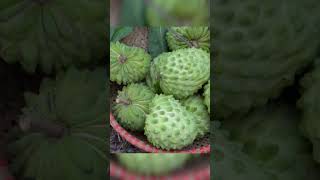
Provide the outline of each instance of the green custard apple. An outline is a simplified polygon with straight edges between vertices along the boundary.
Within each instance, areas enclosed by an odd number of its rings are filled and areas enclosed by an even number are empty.
[[[128,46],[122,43],[118,42],[111,42],[110,47],[110,80],[119,84],[127,84],[137,82],[143,80],[149,71],[151,59],[151,57],[145,50],[141,48]]]
[[[194,120],[196,124],[197,127],[196,128],[198,132],[197,138],[200,138],[204,136],[209,132],[210,126],[210,118],[207,109],[207,107],[205,106],[203,98],[199,96],[190,96],[190,97],[182,101],[182,105],[186,107],[187,111],[188,111],[197,116],[196,120],[195,118]]]
[[[90,64],[100,63],[96,60],[102,60],[106,54],[106,50],[108,19],[106,15],[108,11],[106,1],[87,1],[81,0],[76,3],[72,1],[58,0],[50,1],[52,0],[1,0],[0,5],[0,53],[2,58],[9,63],[14,63],[19,62],[26,71],[31,73],[39,69],[43,72],[48,73],[54,72],[63,69],[65,69],[71,65],[87,66]]]
[[[156,90],[160,90],[165,94],[169,95],[173,95],[175,98],[182,99],[192,95],[202,88],[202,85],[206,83],[209,79],[210,75],[210,54],[200,49],[192,48],[186,49],[181,49],[171,52],[166,52],[161,54],[155,58],[151,66],[150,73],[150,77],[146,79],[149,86]]]
[[[208,52],[209,52],[210,48],[210,31],[208,27],[201,27],[203,26],[196,27],[190,26],[187,26],[183,27],[175,27],[169,28],[168,33],[167,31],[166,37],[168,44],[169,48],[173,51],[179,49],[188,48],[192,48],[192,47],[196,48],[200,48]]]
[[[204,97],[204,102],[207,107],[209,114],[210,112],[210,80],[209,79],[207,86],[206,84],[204,88],[205,88],[203,95]]]
[[[147,137],[148,141],[156,147],[167,150],[174,150],[181,149],[193,143],[198,133],[197,129],[196,122],[194,121],[197,117],[186,109],[179,101],[174,99],[170,94],[170,96],[162,95],[156,95],[152,101],[150,105],[150,112],[147,116],[145,123],[145,134]]]
[[[190,25],[194,26],[203,25],[207,25],[209,16],[209,8],[207,0],[152,0],[148,5],[146,11],[146,17],[147,21],[150,26],[158,26],[165,25],[169,26],[184,25]]]
[[[22,115],[19,123],[22,131],[15,141],[10,144],[8,151],[13,154],[12,164],[12,168],[15,173],[19,173],[23,179],[49,180],[55,180],[59,179],[68,180],[84,180],[91,179],[104,180],[108,178],[106,173],[108,156],[107,138],[108,130],[106,125],[108,114],[106,109],[107,105],[107,90],[105,84],[107,78],[105,70],[103,68],[92,71],[85,70],[81,71],[72,68],[65,72],[59,73],[55,79],[47,79],[43,80],[38,94],[30,93],[25,93],[25,99],[26,105],[22,110]]]
[[[213,67],[214,91],[215,97],[213,102],[215,109],[214,115],[220,119],[232,116],[242,115],[248,112],[251,108],[264,105],[271,99],[278,97],[284,88],[292,84],[297,73],[301,72],[305,66],[309,64],[314,58],[320,41],[318,37],[319,33],[319,17],[320,5],[317,0],[307,0],[302,3],[300,0],[285,1],[283,0],[270,0],[266,1],[254,0],[246,0],[240,1],[232,0],[226,1],[222,0],[212,1],[212,7],[216,7],[212,15],[214,18],[211,24],[211,29],[214,37],[213,46]]]
[[[155,175],[159,176],[162,175],[166,175],[175,170],[183,167],[183,166],[191,156],[190,154],[175,154],[171,153],[166,154],[162,153],[160,154],[140,153],[132,154],[128,153],[124,153],[122,154],[117,154],[118,159],[121,164],[126,168],[131,171],[139,174],[148,175]]]
[[[318,64],[316,68],[310,73],[305,76],[301,82],[302,85],[304,89],[302,98],[298,101],[298,105],[303,111],[303,116],[301,124],[301,128],[303,132],[304,135],[308,138],[309,138],[313,145],[313,148],[314,160],[320,163],[320,119],[319,121],[320,113],[320,98],[319,94],[320,90],[320,65]]]
[[[300,135],[298,126],[300,115],[293,105],[291,106],[284,103],[280,103],[278,104],[268,104],[264,107],[256,109],[249,113],[247,116],[240,120],[236,118],[224,122],[223,127],[230,131],[230,139],[243,145],[242,152],[249,156],[269,177],[269,179],[285,180],[318,179],[320,174],[318,168],[312,158],[308,142]]]
[[[123,87],[122,91],[119,91],[116,100],[114,108],[115,114],[118,118],[118,120],[122,126],[131,130],[138,131],[143,131],[144,129],[146,116],[149,112],[149,106],[155,94],[153,92],[150,88],[142,84],[130,84],[130,85]]]

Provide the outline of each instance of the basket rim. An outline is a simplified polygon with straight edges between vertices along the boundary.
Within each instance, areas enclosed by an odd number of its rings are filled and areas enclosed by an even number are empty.
[[[150,144],[143,141],[131,134],[118,123],[112,113],[110,111],[110,124],[117,133],[123,138],[131,144],[136,147],[144,151],[151,153],[179,153],[198,154],[203,154],[210,153],[210,144],[207,145],[199,148],[196,148],[188,150],[170,150],[170,151],[159,149]]]
[[[159,177],[153,176],[138,175],[127,170],[116,163],[117,162],[110,161],[110,177],[113,177],[121,179],[138,180],[165,180],[169,179],[174,180],[188,180],[192,179],[197,180],[209,180],[210,178],[210,165],[200,168],[191,171],[187,173],[185,172],[180,172],[180,173],[176,175]]]

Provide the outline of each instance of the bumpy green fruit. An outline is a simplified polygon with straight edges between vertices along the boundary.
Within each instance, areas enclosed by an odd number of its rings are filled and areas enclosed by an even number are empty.
[[[151,59],[151,56],[147,53],[141,48],[128,46],[119,42],[111,42],[110,51],[110,80],[118,83],[119,84],[126,84],[140,81],[144,79],[146,75],[149,71]]]
[[[165,153],[159,154],[138,153],[134,154],[125,153],[121,154],[117,154],[117,156],[121,164],[127,168],[129,170],[138,173],[146,175],[165,175],[175,170],[176,169],[181,168],[187,161],[190,157],[190,154],[163,154]]]
[[[185,26],[187,27],[175,27],[169,28],[169,30],[166,35],[166,40],[167,38],[168,45],[171,50],[174,50],[186,48],[192,48],[192,47],[196,48],[200,48],[208,52],[209,52],[210,48],[210,32],[208,27],[192,27]]]
[[[302,84],[304,88],[304,92],[302,97],[299,101],[298,103],[299,107],[303,110],[303,116],[301,124],[302,130],[305,136],[310,139],[310,140],[313,144],[313,148],[314,160],[316,160],[319,164],[320,162],[320,119],[319,121],[320,113],[320,95],[319,97],[320,89],[320,65],[317,65],[316,69],[311,73],[307,74],[303,80],[302,79]]]
[[[106,78],[105,73],[105,69],[101,68],[93,71],[79,71],[75,69],[69,69],[67,72],[59,73],[56,79],[45,79],[42,83],[38,94],[30,93],[25,94],[26,107],[22,109],[23,114],[21,117],[20,126],[23,131],[14,143],[10,145],[9,150],[14,156],[12,164],[13,170],[21,175],[23,179],[52,180],[62,179],[65,180],[80,180],[93,179],[102,180],[107,178],[105,171],[107,168],[106,162],[108,158],[107,151],[107,141],[106,136],[108,133],[106,126],[107,108],[107,89],[105,85]]]
[[[268,100],[278,97],[282,90],[293,82],[296,74],[312,61],[316,54],[320,39],[316,38],[319,34],[319,19],[320,3],[316,0],[308,0],[303,3],[299,0],[285,1],[272,0],[264,1],[257,0],[227,1],[217,0],[219,1],[212,1],[212,5],[216,9],[212,12],[214,19],[211,26],[214,33],[213,54],[213,77],[215,82],[214,92],[215,96],[214,101],[215,116],[220,119],[233,115],[243,115],[253,107],[264,105]]]
[[[207,134],[209,132],[210,124],[210,118],[208,113],[207,108],[204,104],[204,101],[202,97],[198,96],[191,96],[185,100],[182,101],[182,105],[185,106],[188,111],[197,116],[196,120],[195,118],[194,120],[196,124],[196,128],[198,132],[197,137],[198,138],[200,138]]]
[[[196,124],[194,119],[198,118],[190,112],[176,100],[171,96],[160,95],[156,95],[152,101],[150,108],[150,112],[147,116],[145,124],[145,134],[150,142],[156,147],[168,150],[175,149],[181,149],[186,146],[192,144],[196,137],[198,132],[196,128]]]
[[[152,88],[157,90],[161,89],[162,92],[166,94],[171,95],[179,99],[185,98],[192,95],[201,89],[202,85],[208,81],[210,74],[210,58],[208,53],[200,49],[192,48],[186,49],[181,49],[171,52],[162,53],[162,54],[155,58],[151,66],[150,78],[147,82]]]
[[[209,12],[209,8],[207,0],[152,0],[148,6],[146,12],[146,16],[148,23],[152,26],[169,25],[169,26],[186,24],[194,26],[201,25],[207,25],[208,23]]]
[[[149,105],[154,97],[154,93],[150,90],[150,88],[144,85],[140,84],[131,84],[126,87],[123,87],[122,91],[119,91],[118,94],[116,101],[116,105],[114,107],[116,116],[120,119],[117,120],[121,123],[120,124],[127,128],[132,130],[143,131],[145,123],[146,116],[149,112]]]
[[[71,65],[80,65],[85,66],[96,63],[106,55],[106,47],[108,20],[106,16],[108,9],[105,1],[77,1],[76,7],[73,1],[56,0],[52,1],[48,0],[34,0],[30,1],[18,0],[1,0],[0,5],[0,52],[1,56],[6,62],[11,63],[19,62],[26,71],[31,72],[35,72],[37,68],[45,73],[49,73],[69,67]]]
[[[203,95],[204,97],[204,102],[208,109],[209,114],[210,112],[210,80],[209,80],[207,85],[205,86],[205,90]]]
[[[309,143],[300,135],[298,125],[300,117],[294,106],[290,106],[283,103],[279,104],[270,104],[265,107],[257,109],[251,112],[247,116],[242,119],[235,118],[224,123],[224,127],[230,131],[232,135],[231,138],[235,141],[243,144],[242,151],[255,161],[258,166],[269,176],[269,179],[294,180],[300,180],[309,177],[306,179],[318,179],[320,174],[312,158],[309,147]]]

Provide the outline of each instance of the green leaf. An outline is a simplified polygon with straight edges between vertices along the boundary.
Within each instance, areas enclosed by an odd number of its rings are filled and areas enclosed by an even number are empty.
[[[144,0],[123,0],[122,3],[122,10],[120,20],[120,24],[124,26],[144,26],[145,24],[145,19],[144,17],[145,13],[144,8],[145,10]]]
[[[167,31],[167,29],[163,27],[153,27],[149,29],[148,49],[149,52],[152,57],[155,57],[163,52],[166,52],[168,49],[165,36]]]
[[[131,27],[122,27],[114,28],[115,27],[111,28],[110,33],[110,38],[111,36],[110,40],[113,42],[119,41],[120,40],[130,34],[133,30],[133,28]]]

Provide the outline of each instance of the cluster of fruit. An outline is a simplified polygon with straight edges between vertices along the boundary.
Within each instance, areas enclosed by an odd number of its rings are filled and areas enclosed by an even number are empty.
[[[112,42],[110,48],[110,80],[124,86],[121,92],[119,91],[113,108],[119,122],[124,127],[133,131],[143,131],[149,142],[158,148],[169,150],[176,149],[181,149],[193,143],[195,139],[204,137],[209,131],[210,117],[210,84],[209,80],[210,74],[210,58],[209,49],[210,33],[208,27],[174,27],[169,29],[166,35],[167,43],[171,51],[162,53],[153,59],[144,49],[136,47],[128,46],[120,42]]]

